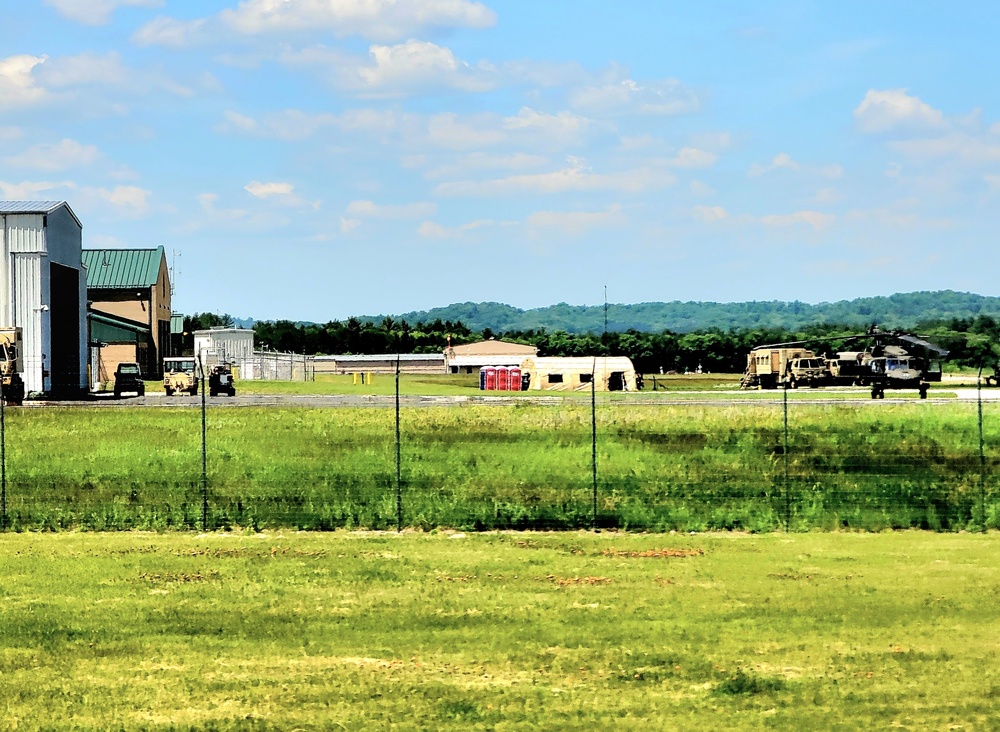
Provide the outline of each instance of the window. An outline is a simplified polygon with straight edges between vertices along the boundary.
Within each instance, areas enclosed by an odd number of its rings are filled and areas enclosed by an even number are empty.
[[[547,375],[547,379],[549,384],[559,383],[563,383],[563,375],[560,373],[553,373]]]
[[[591,383],[593,376],[591,373],[581,373],[580,376],[580,383]]]

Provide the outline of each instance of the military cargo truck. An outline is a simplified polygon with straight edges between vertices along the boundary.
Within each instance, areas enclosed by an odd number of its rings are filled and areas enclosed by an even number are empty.
[[[796,388],[800,386],[817,387],[829,382],[829,373],[825,359],[816,355],[813,351],[799,347],[763,346],[753,349],[748,355],[747,368],[740,385],[744,388],[757,388],[768,389],[781,387]]]

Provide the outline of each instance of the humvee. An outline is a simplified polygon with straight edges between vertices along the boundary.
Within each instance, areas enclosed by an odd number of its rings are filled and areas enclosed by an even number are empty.
[[[196,395],[198,391],[198,384],[197,365],[194,357],[166,357],[164,361],[164,387],[166,395],[170,396],[176,393],[183,392]]]

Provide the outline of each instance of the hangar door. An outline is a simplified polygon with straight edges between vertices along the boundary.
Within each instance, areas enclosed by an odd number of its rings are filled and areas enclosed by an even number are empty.
[[[50,280],[51,363],[49,367],[53,392],[79,391],[81,382],[80,365],[80,294],[79,287],[80,275],[78,270],[51,262]]]

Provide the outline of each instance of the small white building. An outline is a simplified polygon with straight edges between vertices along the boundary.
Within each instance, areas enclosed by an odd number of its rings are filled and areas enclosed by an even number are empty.
[[[254,331],[250,329],[221,327],[216,327],[205,330],[194,331],[194,355],[201,358],[206,368],[217,363],[224,362],[232,364],[240,364],[253,358]]]
[[[22,331],[23,378],[27,392],[78,392],[87,388],[87,276],[82,261],[82,224],[65,201],[0,201],[0,327],[20,327]]]

